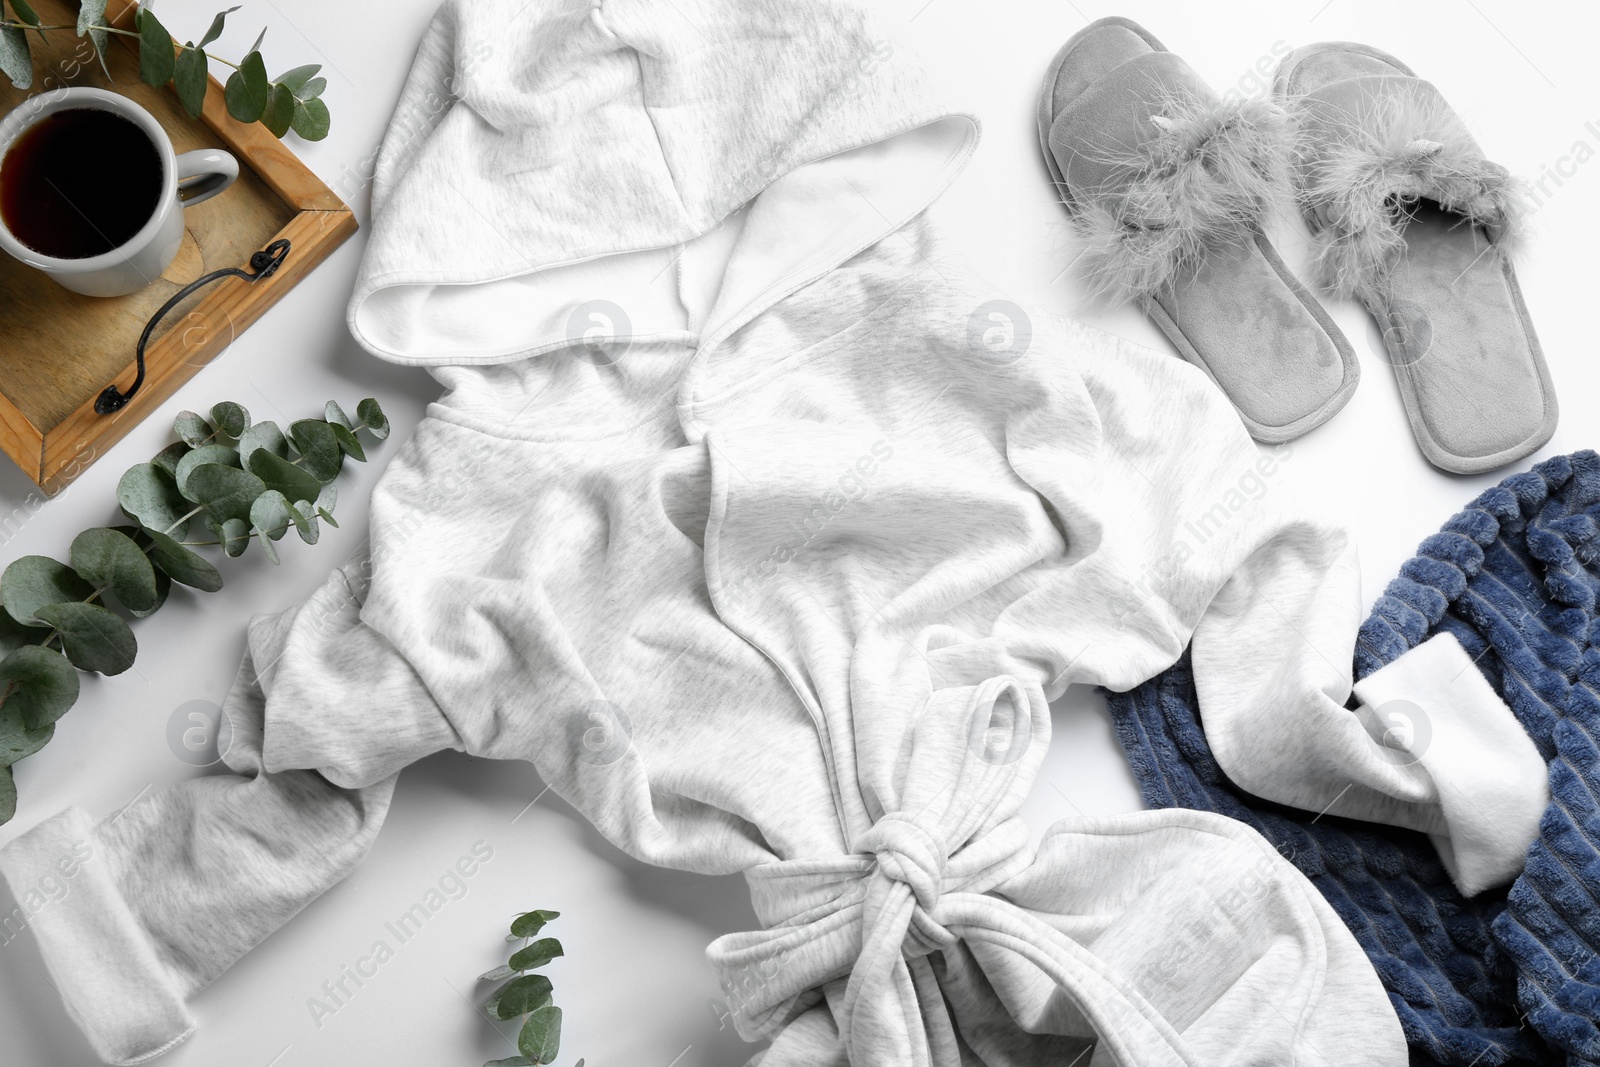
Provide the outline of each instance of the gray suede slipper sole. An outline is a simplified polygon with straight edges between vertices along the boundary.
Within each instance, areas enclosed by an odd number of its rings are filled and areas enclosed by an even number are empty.
[[[1443,470],[1466,474],[1488,472],[1528,456],[1552,438],[1559,412],[1551,377],[1507,251],[1518,208],[1505,169],[1489,161],[1439,92],[1396,58],[1367,45],[1336,42],[1304,46],[1283,58],[1273,90],[1290,115],[1293,143],[1291,174],[1302,210],[1311,228],[1319,281],[1332,291],[1360,299],[1377,321],[1414,437],[1426,459]]]
[[[1321,424],[1343,407],[1359,382],[1359,365],[1349,344],[1310,291],[1290,272],[1262,231],[1262,222],[1282,185],[1288,143],[1281,108],[1259,100],[1227,104],[1185,63],[1134,21],[1112,16],[1095,22],[1069,39],[1049,65],[1039,98],[1037,119],[1042,154],[1083,243],[1084,277],[1096,295],[1115,301],[1135,300],[1187,360],[1202,369],[1232,402],[1253,438],[1268,444],[1288,441]]]

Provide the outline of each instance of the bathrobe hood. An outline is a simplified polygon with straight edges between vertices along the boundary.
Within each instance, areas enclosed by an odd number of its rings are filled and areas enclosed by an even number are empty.
[[[605,0],[481,0],[443,5],[426,33],[373,173],[372,235],[348,311],[352,333],[373,354],[399,363],[436,365],[505,363],[599,337],[705,345],[898,227],[937,197],[964,165],[977,141],[977,121],[940,103],[919,64],[860,8],[827,0],[772,5],[723,0]]]

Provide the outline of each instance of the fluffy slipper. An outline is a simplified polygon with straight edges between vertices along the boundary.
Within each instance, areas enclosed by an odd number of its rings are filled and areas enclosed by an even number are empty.
[[[1311,231],[1318,281],[1336,294],[1357,297],[1378,322],[1414,436],[1429,462],[1458,474],[1487,472],[1527,456],[1549,441],[1557,423],[1557,403],[1548,370],[1508,255],[1516,232],[1517,199],[1506,169],[1489,161],[1437,89],[1385,52],[1359,44],[1325,43],[1302,47],[1283,58],[1273,92],[1291,118],[1291,181]]]
[[[1291,440],[1327,420],[1345,404],[1359,380],[1359,366],[1347,341],[1307,289],[1291,274],[1262,231],[1262,222],[1285,179],[1287,140],[1283,110],[1270,102],[1225,103],[1186,64],[1135,22],[1112,16],[1099,20],[1073,36],[1052,60],[1039,98],[1038,125],[1043,155],[1083,242],[1084,274],[1093,293],[1107,302],[1137,301],[1185,357],[1206,372],[1231,400],[1254,438],[1271,444]]]

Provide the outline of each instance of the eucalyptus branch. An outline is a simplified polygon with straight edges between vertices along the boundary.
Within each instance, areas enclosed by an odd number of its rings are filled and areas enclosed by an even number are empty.
[[[198,506],[183,515],[178,517],[171,525],[161,532],[170,536],[172,532],[185,524],[191,519],[198,515],[204,510],[203,506]],[[146,552],[148,555],[148,546]]]
[[[171,84],[189,116],[200,117],[209,87],[209,63],[213,61],[233,69],[223,89],[228,114],[242,123],[260,122],[281,139],[291,128],[306,141],[325,139],[331,126],[330,112],[320,97],[328,84],[316,64],[297,67],[269,79],[260,50],[264,29],[243,59],[237,62],[205,49],[223,33],[227,16],[239,9],[236,5],[217,14],[198,44],[189,40],[179,47],[151,9],[151,0],[142,0],[131,30],[110,25],[106,17],[106,0],[81,0],[77,24],[44,24],[27,0],[0,0],[0,69],[19,90],[32,86],[32,56],[27,31],[74,30],[78,37],[89,37],[104,70],[107,44],[111,35],[137,40],[141,80],[157,89]],[[4,14],[7,4],[15,17]]]
[[[346,458],[366,461],[358,431],[380,441],[388,436],[389,424],[375,399],[360,402],[354,423],[335,402],[326,405],[323,418],[296,421],[285,431],[272,421],[251,424],[246,408],[228,401],[212,407],[210,421],[192,412],[181,412],[173,424],[180,440],[124,474],[116,490],[120,507],[134,525],[91,528],[73,539],[68,564],[37,554],[16,560],[0,574],[0,824],[14,816],[17,796],[11,766],[50,742],[58,719],[78,700],[80,670],[115,676],[132,666],[138,648],[128,620],[145,617],[162,608],[174,583],[211,593],[223,585],[218,568],[191,548],[203,544],[220,545],[227,556],[239,556],[257,538],[274,564],[279,559],[276,544],[292,527],[307,544],[317,543],[322,522],[335,527],[336,480]],[[213,541],[177,540],[188,527],[198,524],[213,533]]]
[[[479,976],[480,981],[507,981],[493,993],[484,1010],[501,1021],[525,1016],[517,1039],[518,1055],[489,1062],[483,1067],[528,1067],[553,1063],[559,1053],[562,1019],[561,1009],[553,1004],[553,984],[542,974],[529,974],[565,954],[559,939],[547,937],[534,939],[547,923],[559,917],[559,911],[536,910],[517,915],[512,921],[507,942],[523,942],[507,963]],[[580,1058],[574,1067],[583,1067],[585,1061]]]

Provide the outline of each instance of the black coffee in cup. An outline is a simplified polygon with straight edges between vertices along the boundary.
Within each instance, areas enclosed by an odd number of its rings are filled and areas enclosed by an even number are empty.
[[[128,242],[155,215],[163,182],[161,157],[145,131],[120,114],[95,108],[71,108],[48,114],[17,137],[0,163],[0,218],[18,240],[38,253],[60,259],[82,259],[106,253]]]

